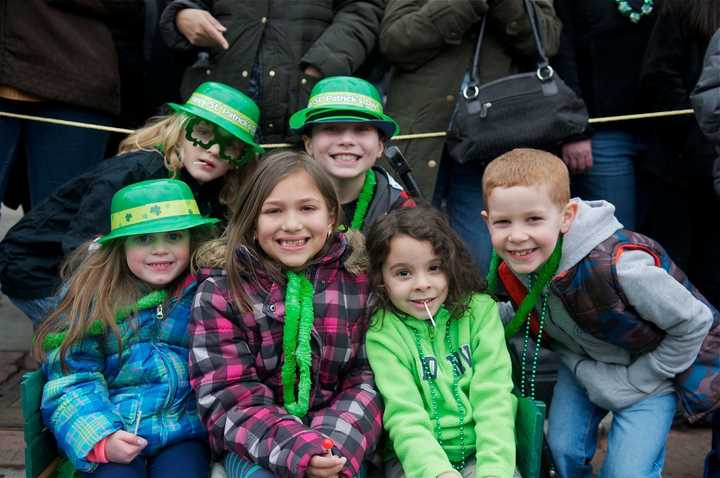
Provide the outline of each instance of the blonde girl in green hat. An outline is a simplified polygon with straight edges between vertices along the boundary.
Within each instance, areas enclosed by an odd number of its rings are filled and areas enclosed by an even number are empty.
[[[64,258],[84,242],[110,230],[109,211],[110,199],[118,189],[138,181],[171,177],[183,180],[189,185],[202,213],[224,219],[235,200],[241,184],[255,166],[255,156],[264,150],[253,140],[259,117],[259,110],[255,103],[241,92],[221,83],[208,82],[200,85],[184,104],[168,104],[174,112],[169,115],[152,119],[145,126],[129,136],[121,145],[119,155],[104,161],[95,168],[60,187],[53,195],[24,216],[18,224],[10,230],[0,245],[0,280],[3,292],[38,325],[57,304],[60,285],[59,270]]]
[[[303,134],[303,140],[306,151],[322,166],[331,178],[337,190],[343,211],[342,227],[366,233],[371,224],[391,210],[402,206],[414,206],[414,202],[395,179],[382,168],[374,165],[384,152],[384,142],[400,131],[397,123],[390,117],[384,114],[381,98],[376,88],[368,82],[359,78],[344,76],[327,77],[317,83],[311,93],[307,107],[293,114],[289,121],[292,131]]]
[[[148,468],[155,477],[192,478],[208,475],[209,453],[205,430],[197,414],[195,397],[189,384],[188,371],[190,307],[196,290],[195,277],[188,273],[192,252],[209,234],[208,228],[219,220],[202,216],[189,187],[179,180],[162,179],[139,182],[123,188],[113,196],[110,215],[111,231],[96,241],[90,253],[84,256],[69,280],[67,293],[59,305],[38,330],[35,341],[35,352],[47,377],[41,407],[43,418],[71,465],[84,476],[103,477],[144,477]]]

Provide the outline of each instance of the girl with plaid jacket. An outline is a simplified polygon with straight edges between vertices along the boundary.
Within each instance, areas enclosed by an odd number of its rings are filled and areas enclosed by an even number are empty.
[[[354,477],[361,473],[362,460],[374,449],[382,428],[381,404],[366,357],[364,339],[367,328],[365,309],[368,287],[366,273],[352,273],[354,257],[345,235],[336,232],[340,211],[333,184],[321,167],[304,153],[285,152],[265,160],[240,193],[240,205],[222,238],[199,251],[200,263],[225,266],[200,271],[207,278],[200,284],[192,309],[191,383],[197,394],[201,417],[209,432],[211,448],[217,453],[226,453],[225,466],[230,478],[279,476],[308,477]]]

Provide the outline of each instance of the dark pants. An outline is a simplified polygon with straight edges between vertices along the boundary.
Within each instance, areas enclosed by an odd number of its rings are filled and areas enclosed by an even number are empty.
[[[23,154],[27,161],[27,171],[31,205],[37,204],[70,179],[90,169],[100,162],[105,156],[105,146],[109,133],[95,130],[0,116],[0,200],[3,198],[13,160],[18,154]],[[88,123],[108,125],[113,121],[108,114],[88,109],[52,102],[25,102],[0,99],[0,111]]]
[[[152,457],[137,456],[130,464],[107,463],[99,465],[94,473],[81,473],[83,477],[99,478],[200,478],[209,476],[210,462],[209,449],[206,442],[197,440],[188,440],[168,446]]]

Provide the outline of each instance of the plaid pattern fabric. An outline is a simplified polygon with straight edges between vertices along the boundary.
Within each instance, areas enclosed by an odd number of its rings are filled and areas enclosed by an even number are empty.
[[[656,258],[657,265],[690,291],[698,299],[713,311],[713,323],[702,345],[695,361],[687,370],[675,376],[674,383],[685,412],[690,421],[695,421],[720,406],[720,351],[717,346],[720,341],[720,314],[691,283],[686,275],[671,259],[664,249],[655,241],[641,234],[632,231],[621,229],[599,245],[563,277],[553,281],[552,287],[562,299],[568,312],[583,330],[597,338],[617,345],[637,354],[654,349],[664,336],[664,332],[641,317],[623,294],[616,277],[616,262],[623,250],[634,249],[643,250]]]
[[[122,352],[111,330],[99,337],[89,336],[71,346],[66,356],[67,373],[62,371],[58,348],[51,351],[43,368],[48,378],[44,388],[41,408],[44,421],[56,437],[59,445],[77,470],[90,472],[98,465],[85,459],[97,442],[120,429],[133,432],[140,417],[138,434],[149,442],[142,454],[151,455],[167,445],[192,438],[204,438],[206,433],[197,413],[197,405],[194,393],[190,386],[187,359],[189,352],[188,324],[192,299],[196,290],[195,277],[189,276],[183,285],[180,293],[172,297],[164,307],[164,320],[156,319],[156,308],[141,311],[119,323],[122,340]]]
[[[315,287],[314,305],[315,317],[311,342],[313,354],[310,410],[303,420],[289,414],[283,407],[283,393],[281,381],[282,343],[285,309],[283,284],[276,283],[260,272],[251,279],[243,276],[243,288],[251,299],[252,313],[239,313],[232,303],[225,273],[218,270],[204,271],[210,277],[200,284],[192,309],[191,330],[193,339],[190,363],[191,382],[197,393],[201,416],[209,431],[211,446],[215,452],[232,451],[279,476],[304,476],[311,457],[324,452],[321,443],[326,435],[336,443],[334,453],[349,459],[342,473],[349,478],[356,475],[365,456],[374,449],[381,430],[382,415],[381,404],[367,360],[364,341],[367,324],[365,309],[368,289],[367,276],[350,274],[343,266],[347,249],[342,235],[338,235],[327,255],[308,267],[305,272]]]

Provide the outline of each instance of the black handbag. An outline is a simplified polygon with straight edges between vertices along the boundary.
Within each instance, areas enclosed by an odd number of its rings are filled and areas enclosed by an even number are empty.
[[[477,80],[480,51],[486,24],[486,17],[482,19],[470,72],[470,80],[461,90],[448,128],[446,145],[447,151],[453,160],[461,164],[472,161],[485,164],[501,154],[518,147],[545,148],[555,146],[570,136],[580,134],[586,129],[588,117],[584,102],[564,83],[550,65],[542,45],[533,8],[529,0],[524,0],[526,12],[529,17],[538,54],[538,60],[535,71],[507,76],[482,85]]]

